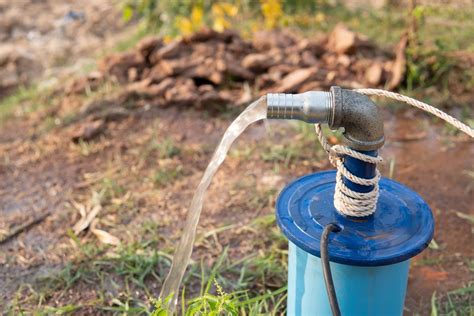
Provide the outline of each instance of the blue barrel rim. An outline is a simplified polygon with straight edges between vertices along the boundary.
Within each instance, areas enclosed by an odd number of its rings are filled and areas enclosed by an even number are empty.
[[[424,250],[432,239],[434,230],[434,219],[430,208],[417,193],[405,186],[393,180],[382,178],[379,183],[380,191],[379,200],[375,214],[363,219],[349,218],[339,214],[334,208],[333,199],[336,172],[332,170],[306,175],[295,180],[286,186],[280,193],[276,203],[276,211],[277,223],[286,237],[298,247],[311,254],[320,257],[319,244],[323,227],[332,221],[342,227],[342,232],[332,235],[329,246],[329,252],[330,260],[338,263],[359,266],[378,266],[392,264],[407,260]]]

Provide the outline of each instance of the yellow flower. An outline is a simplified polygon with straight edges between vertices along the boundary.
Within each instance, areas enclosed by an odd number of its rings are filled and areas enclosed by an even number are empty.
[[[188,35],[192,33],[193,31],[193,24],[190,19],[187,18],[182,16],[177,16],[175,22],[177,27],[182,35]]]
[[[211,10],[213,18],[213,29],[219,32],[221,32],[230,27],[231,27],[231,22],[230,24],[229,18],[238,15],[238,7],[230,3],[216,3],[212,5]]]
[[[238,12],[238,7],[230,3],[220,3],[222,10],[227,16],[232,17],[236,16]]]
[[[220,16],[219,16],[214,18],[213,29],[218,32],[223,32],[226,28],[230,27],[230,24],[224,17]]]
[[[261,8],[264,19],[265,25],[269,28],[273,28],[277,26],[279,20],[283,15],[282,7],[281,5],[281,1],[279,0],[261,0]]]
[[[173,37],[169,35],[165,35],[163,38],[164,43],[167,44],[168,44],[173,41]]]
[[[315,22],[317,23],[321,23],[325,21],[326,19],[326,17],[324,13],[320,12],[318,12],[315,17]]]
[[[238,12],[238,7],[230,3],[216,3],[212,5],[211,10],[213,15],[218,16],[228,16],[232,17],[236,15]]]
[[[196,28],[200,27],[203,21],[203,8],[200,6],[194,6],[191,13],[191,21],[193,24],[194,28]]]
[[[176,18],[175,22],[176,26],[182,35],[188,35],[199,29],[202,25],[203,21],[203,11],[202,7],[198,6],[193,6],[190,18],[185,17],[181,16],[176,17]]]

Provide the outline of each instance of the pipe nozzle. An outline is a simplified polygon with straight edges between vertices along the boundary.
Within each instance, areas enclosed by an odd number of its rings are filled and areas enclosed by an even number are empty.
[[[292,119],[301,120],[310,123],[331,123],[333,114],[333,100],[331,92],[315,91],[295,94],[271,93],[267,94],[267,118],[272,119]]]
[[[383,120],[376,106],[369,98],[354,91],[342,89],[336,86],[331,88],[329,92],[318,91],[314,91],[297,94],[285,94],[281,93],[275,94],[267,94],[267,118],[272,119],[292,119],[304,121],[310,123],[326,123],[332,129],[344,128],[343,134],[346,144],[352,148],[358,150],[366,151],[375,150],[381,147],[384,142]]]

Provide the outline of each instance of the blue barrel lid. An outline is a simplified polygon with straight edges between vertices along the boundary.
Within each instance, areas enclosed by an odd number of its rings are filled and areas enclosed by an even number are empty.
[[[367,218],[352,218],[341,215],[337,212],[333,204],[336,171],[325,171],[304,176],[287,185],[279,195],[276,205],[276,214],[278,224],[289,240],[308,253],[320,257],[320,240],[323,229],[328,223],[336,223],[342,228],[341,232],[331,234],[329,245],[329,256],[331,261],[343,264],[359,266],[376,266],[392,264],[407,260],[420,252],[427,247],[432,238],[434,230],[434,221],[430,208],[417,193],[397,182],[383,177],[379,183],[380,192],[376,212]]]

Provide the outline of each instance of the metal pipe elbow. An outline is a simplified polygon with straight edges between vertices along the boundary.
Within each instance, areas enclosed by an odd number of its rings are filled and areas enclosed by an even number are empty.
[[[356,150],[367,151],[376,150],[382,147],[385,141],[384,132],[383,119],[376,105],[366,96],[350,90],[342,89],[339,87],[331,87],[331,93],[333,100],[333,109],[332,120],[328,123],[330,128],[334,129],[343,128],[343,135],[348,146]]]
[[[330,92],[314,91],[297,94],[267,94],[267,119],[292,119],[301,120],[310,123],[327,123],[331,129],[344,128],[343,135],[345,139],[345,143],[350,147],[357,150],[366,151],[376,150],[384,145],[384,135],[383,120],[376,105],[367,97],[351,90],[346,90],[339,87],[331,87]]]

